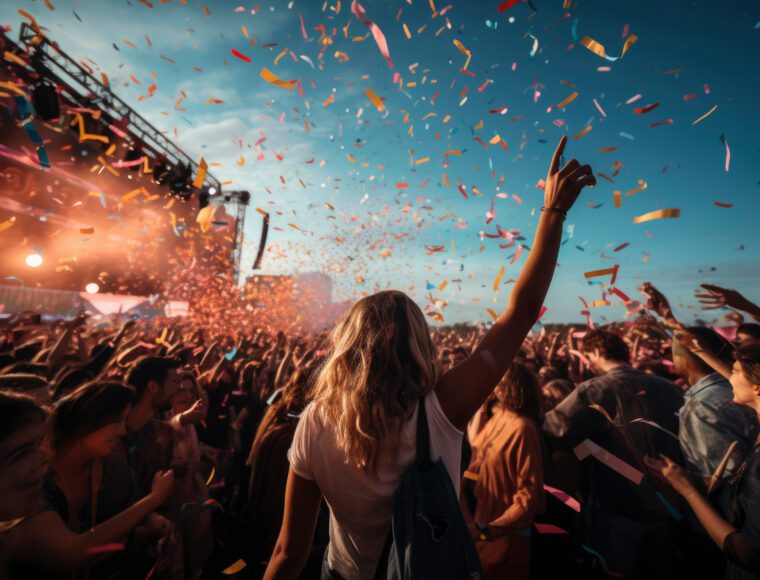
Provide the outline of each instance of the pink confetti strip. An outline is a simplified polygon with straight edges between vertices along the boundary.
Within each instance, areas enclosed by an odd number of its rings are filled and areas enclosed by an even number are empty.
[[[302,34],[304,39],[308,40],[308,36],[305,27],[304,20],[302,15],[299,15],[300,23]]]
[[[579,502],[574,498],[565,492],[561,490],[548,485],[544,483],[544,489],[568,507],[576,512],[580,512],[581,506]]]
[[[635,484],[639,486],[643,478],[644,474],[619,458],[590,440],[588,438],[574,448],[574,452],[579,460],[583,460],[590,455],[592,456]]]
[[[600,105],[594,97],[593,102],[603,117],[606,117],[606,114]]]
[[[351,11],[360,22],[369,28],[378,46],[381,53],[391,68],[394,68],[394,64],[389,53],[388,45],[385,36],[379,27],[373,22],[367,18],[365,9],[359,4],[358,0],[353,0],[351,7]]]
[[[725,171],[729,173],[729,168],[731,156],[730,149],[726,138],[725,135],[721,134],[720,137],[721,142],[725,145],[726,150],[725,167]]]

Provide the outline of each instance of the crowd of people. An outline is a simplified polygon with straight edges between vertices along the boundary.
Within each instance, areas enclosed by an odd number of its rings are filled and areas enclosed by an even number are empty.
[[[0,339],[0,577],[177,578],[343,578],[416,577],[410,563],[392,557],[401,532],[394,496],[422,452],[436,462],[457,494],[457,512],[438,535],[463,525],[478,558],[471,577],[524,579],[563,576],[597,578],[760,578],[760,308],[734,290],[706,284],[698,296],[705,308],[733,308],[728,327],[689,326],[676,319],[666,297],[648,282],[641,289],[647,301],[633,318],[599,327],[568,325],[532,332],[549,287],[560,246],[563,219],[584,187],[595,184],[591,168],[572,160],[561,168],[562,140],[546,178],[545,201],[532,249],[503,313],[491,326],[430,329],[420,308],[402,292],[384,291],[360,299],[330,333],[277,332],[273,320],[257,328],[253,312],[245,332],[224,333],[222,305],[212,326],[191,317],[174,319],[80,318],[47,323],[36,313],[23,313],[3,318]]]

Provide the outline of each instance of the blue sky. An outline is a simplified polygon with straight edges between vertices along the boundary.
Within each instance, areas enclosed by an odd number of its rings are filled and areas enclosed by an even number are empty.
[[[578,1],[565,10],[561,0],[522,2],[499,14],[497,1],[364,0],[367,15],[385,32],[395,68],[390,70],[365,26],[349,13],[350,2],[292,1],[245,3],[224,0],[200,2],[151,0],[153,8],[134,0],[51,0],[53,11],[40,1],[18,1],[0,5],[0,23],[18,29],[20,8],[34,15],[63,49],[107,73],[115,90],[160,129],[168,131],[192,157],[205,157],[217,177],[253,194],[242,269],[251,268],[261,224],[255,206],[272,212],[274,220],[263,272],[329,271],[336,281],[336,298],[353,298],[386,286],[409,291],[423,307],[429,301],[425,283],[448,286],[432,292],[447,322],[490,319],[484,308],[502,309],[529,249],[510,265],[515,248],[499,249],[497,240],[480,238],[480,231],[520,230],[529,246],[543,196],[535,182],[544,177],[552,150],[563,133],[571,137],[566,153],[611,177],[615,162],[623,163],[612,184],[600,178],[596,189],[586,190],[568,219],[564,243],[543,322],[582,321],[580,296],[590,302],[601,298],[601,287],[587,284],[582,272],[621,264],[617,287],[634,298],[641,281],[651,280],[665,291],[685,318],[697,315],[692,294],[699,282],[724,283],[760,301],[760,186],[758,92],[759,5],[749,0],[724,2]],[[639,38],[622,60],[608,63],[575,41],[586,34],[619,56],[625,27]],[[305,96],[268,84],[258,76],[263,66],[284,79],[300,79]],[[662,208],[681,208],[681,218],[632,225],[632,217]],[[614,298],[614,306],[591,309],[594,320],[622,318],[626,309]],[[613,190],[629,191],[646,181],[648,187],[613,206]],[[388,113],[377,111],[363,92],[369,87],[383,99]],[[455,47],[454,38],[471,52],[470,76],[460,71],[467,57]],[[153,79],[157,78],[156,96],[137,102]],[[502,264],[506,269],[498,294],[491,287]],[[732,152],[729,171],[725,172],[724,134]],[[509,148],[482,145],[498,134]],[[575,91],[579,96],[562,110],[554,107]],[[645,114],[634,114],[633,109],[655,103],[660,106]],[[425,246],[445,246],[445,251],[426,256]],[[697,125],[690,124],[717,104],[715,112]],[[484,222],[493,200],[496,217],[490,225]],[[229,53],[234,48],[252,59],[248,64]],[[589,124],[593,129],[577,141],[571,138]],[[469,200],[461,196],[458,185],[465,185]],[[716,207],[714,201],[734,204],[732,208]],[[404,86],[392,82],[397,71]],[[648,125],[672,118],[672,124]],[[463,155],[443,155],[454,148]],[[507,107],[504,115],[488,112]],[[300,15],[308,36],[303,39]]]

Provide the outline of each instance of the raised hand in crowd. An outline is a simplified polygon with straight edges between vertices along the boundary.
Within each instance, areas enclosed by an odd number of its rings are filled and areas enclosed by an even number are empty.
[[[746,298],[736,290],[725,288],[711,284],[701,284],[703,290],[695,293],[695,297],[699,300],[703,310],[707,310],[726,307],[742,311],[747,313],[758,322],[760,322],[760,307]]]

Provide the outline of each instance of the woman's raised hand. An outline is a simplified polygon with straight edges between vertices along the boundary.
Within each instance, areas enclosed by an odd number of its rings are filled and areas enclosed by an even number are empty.
[[[560,169],[561,160],[568,137],[562,137],[554,154],[546,179],[544,192],[545,198],[544,207],[551,210],[559,210],[566,213],[572,206],[579,195],[584,186],[596,186],[596,180],[589,165],[581,165],[576,159],[572,159]]]

